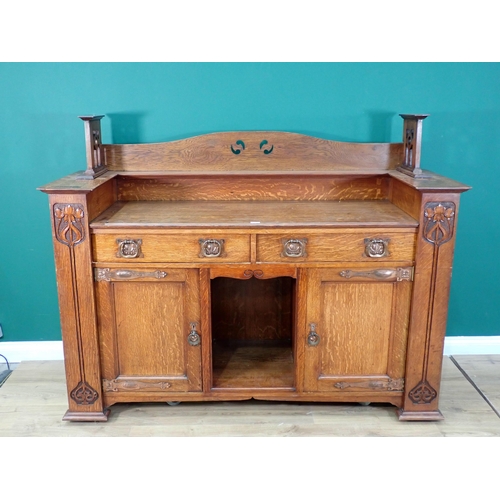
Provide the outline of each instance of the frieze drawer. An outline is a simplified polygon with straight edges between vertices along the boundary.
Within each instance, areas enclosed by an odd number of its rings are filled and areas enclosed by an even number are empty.
[[[159,234],[93,234],[93,259],[97,262],[124,262],[131,260],[138,262],[172,262],[182,263],[205,262],[228,262],[245,263],[250,261],[250,236],[245,234],[233,234],[229,236],[222,235],[212,236],[208,232],[187,234],[177,234],[173,233]]]
[[[366,262],[373,261],[412,261],[414,257],[416,236],[415,232],[383,232],[371,231],[350,233],[342,232],[315,234],[308,233],[262,234],[257,236],[257,262],[317,262],[350,261]]]

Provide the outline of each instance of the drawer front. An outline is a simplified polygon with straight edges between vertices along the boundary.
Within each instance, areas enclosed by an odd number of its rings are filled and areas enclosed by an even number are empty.
[[[367,232],[357,233],[336,233],[324,234],[290,233],[257,235],[257,262],[324,262],[347,261],[366,262],[375,261],[413,261],[415,252],[416,233]]]
[[[124,262],[131,260],[138,262],[159,262],[186,263],[201,262],[246,263],[250,261],[250,237],[246,234],[233,234],[227,237],[218,235],[214,238],[208,233],[175,234],[93,234],[93,259],[97,262]]]

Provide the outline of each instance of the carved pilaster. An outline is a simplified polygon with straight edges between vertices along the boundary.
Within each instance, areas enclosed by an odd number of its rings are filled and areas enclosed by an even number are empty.
[[[438,409],[438,401],[441,372],[441,356],[446,328],[449,289],[453,254],[457,201],[456,197],[450,194],[447,200],[436,200],[435,196],[427,195],[421,204],[420,229],[417,244],[417,259],[420,264],[415,270],[414,295],[410,325],[410,334],[407,363],[412,367],[407,376],[407,393],[401,419],[411,420],[423,411],[430,420],[443,418]]]
[[[56,203],[53,208],[55,235],[57,241],[68,247],[72,284],[73,282],[73,296],[75,307],[75,320],[77,341],[79,356],[79,362],[80,380],[76,387],[70,391],[70,397],[79,405],[92,405],[98,398],[98,394],[85,379],[85,370],[83,357],[82,353],[83,349],[82,344],[81,320],[78,308],[79,299],[76,284],[77,279],[76,268],[75,247],[85,240],[86,234],[84,221],[85,217],[84,205],[75,203],[72,204]]]

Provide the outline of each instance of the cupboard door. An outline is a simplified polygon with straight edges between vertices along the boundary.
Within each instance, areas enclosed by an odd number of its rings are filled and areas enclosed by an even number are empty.
[[[307,289],[305,347],[305,368],[304,391],[367,391],[380,390],[403,391],[406,349],[413,268],[344,268],[312,269],[307,270]]]
[[[201,391],[201,343],[199,282],[197,269],[167,269],[161,271],[141,268],[136,270],[110,269],[96,269],[98,313],[104,392],[158,392]]]

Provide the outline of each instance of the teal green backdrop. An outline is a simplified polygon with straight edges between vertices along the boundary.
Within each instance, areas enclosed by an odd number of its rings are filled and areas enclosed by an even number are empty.
[[[103,114],[103,141],[109,143],[167,141],[210,132],[237,130],[276,130],[297,132],[333,140],[387,142],[401,142],[402,121],[398,113],[430,113],[423,126],[422,167],[471,185],[474,189],[463,195],[459,217],[447,336],[500,335],[500,266],[497,261],[500,248],[499,220],[500,104],[500,63],[478,63],[1,63],[0,70],[0,316],[5,341],[61,340],[47,195],[36,191],[36,187],[85,167],[84,131],[79,115]]]

